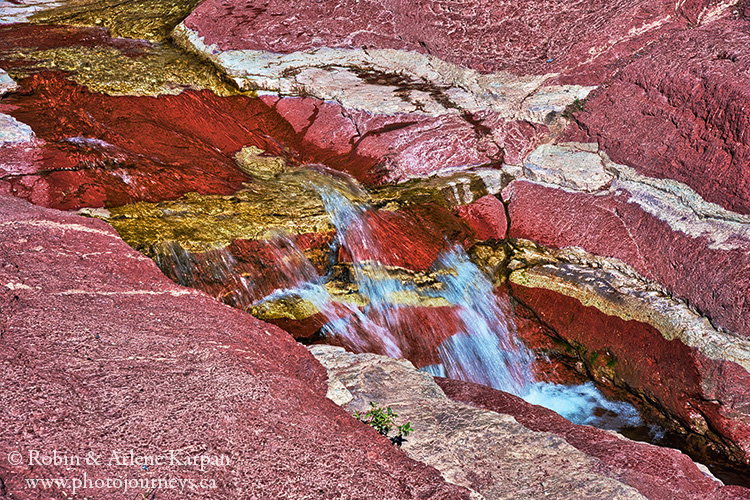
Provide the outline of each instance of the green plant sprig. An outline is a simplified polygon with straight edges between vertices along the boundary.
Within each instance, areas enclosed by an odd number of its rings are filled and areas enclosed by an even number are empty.
[[[401,425],[396,425],[396,420],[398,416],[389,406],[386,409],[380,408],[377,402],[370,402],[370,410],[363,415],[356,411],[354,413],[354,417],[377,430],[379,434],[388,437],[393,444],[399,446],[406,440],[406,438],[412,430],[410,422],[407,422]],[[398,433],[394,436],[389,436],[390,430],[395,427]]]

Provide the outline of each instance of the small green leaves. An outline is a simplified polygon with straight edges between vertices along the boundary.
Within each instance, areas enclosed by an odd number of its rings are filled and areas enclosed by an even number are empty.
[[[405,439],[412,430],[410,422],[400,425],[396,425],[396,420],[398,416],[389,406],[385,409],[378,406],[377,402],[370,402],[370,410],[363,415],[355,411],[354,417],[377,430],[380,434],[389,438],[394,445],[401,446]],[[389,437],[388,435],[394,426],[398,432],[397,436]]]

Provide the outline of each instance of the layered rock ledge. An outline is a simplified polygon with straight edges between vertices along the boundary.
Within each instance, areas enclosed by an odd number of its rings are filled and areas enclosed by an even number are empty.
[[[15,25],[0,29],[4,42],[26,62],[2,56],[2,65],[15,76],[24,63],[36,66],[0,105],[0,190],[44,205],[62,208],[115,207],[142,200],[158,203],[196,190],[205,196],[232,196],[254,179],[234,161],[241,148],[257,148],[265,162],[280,157],[293,164],[324,163],[369,184],[474,170],[486,181],[485,197],[449,207],[470,226],[457,229],[465,241],[507,238],[493,271],[509,275],[512,296],[530,309],[535,324],[574,351],[567,353],[597,380],[627,389],[660,408],[676,423],[708,438],[739,461],[750,461],[747,341],[749,297],[746,74],[749,8],[747,2],[693,1],[571,2],[563,6],[530,1],[488,8],[485,2],[354,2],[289,4],[283,0],[235,5],[230,1],[206,0],[171,33],[177,43],[215,65],[236,86],[261,92],[256,100],[224,83],[210,66],[199,64],[173,48],[112,38],[103,29]],[[30,0],[0,7],[0,23],[26,21],[31,14],[43,21],[106,25],[119,32],[118,4],[108,3],[101,13],[58,11],[53,2]],[[174,13],[150,35],[150,29],[127,31],[130,35],[162,40],[178,20]],[[432,254],[409,263],[411,243],[400,250],[398,267],[423,269]],[[0,73],[0,94],[17,85]],[[475,189],[456,183],[456,198]],[[176,2],[176,11],[187,13],[191,2]],[[187,109],[185,127],[175,130],[175,123]],[[248,256],[258,248],[234,244]],[[139,118],[131,122],[123,117],[135,109]],[[329,241],[318,237],[306,250]]]

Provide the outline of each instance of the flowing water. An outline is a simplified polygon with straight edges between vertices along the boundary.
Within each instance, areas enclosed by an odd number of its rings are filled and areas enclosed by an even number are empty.
[[[610,401],[590,383],[578,386],[568,386],[535,381],[532,367],[534,354],[516,338],[509,305],[494,294],[492,280],[473,263],[461,245],[449,245],[430,270],[436,281],[435,286],[419,291],[415,284],[395,277],[380,257],[389,251],[378,241],[369,223],[379,217],[378,210],[361,202],[365,195],[354,184],[330,183],[309,183],[321,198],[337,232],[335,244],[341,249],[346,249],[351,257],[351,277],[358,292],[367,302],[363,308],[338,302],[336,307],[324,284],[326,277],[310,276],[311,266],[295,260],[302,273],[287,269],[287,274],[306,277],[261,299],[258,303],[294,296],[312,302],[328,321],[322,330],[327,339],[359,352],[369,351],[400,357],[415,348],[403,332],[410,320],[408,309],[418,305],[415,296],[439,299],[452,305],[454,319],[452,327],[444,323],[444,315],[437,307],[431,316],[428,308],[426,323],[419,326],[422,331],[452,328],[452,334],[437,345],[437,362],[422,368],[432,374],[477,383],[518,395],[532,403],[550,408],[573,422],[611,429],[635,427],[642,423],[637,410],[628,403]]]

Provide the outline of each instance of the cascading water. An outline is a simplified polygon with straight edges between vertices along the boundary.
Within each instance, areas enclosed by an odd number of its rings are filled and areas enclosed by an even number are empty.
[[[459,317],[462,323],[462,330],[444,341],[438,348],[441,365],[430,367],[433,374],[441,374],[449,378],[474,382],[518,395],[522,394],[533,379],[532,364],[533,357],[530,351],[518,341],[509,319],[508,305],[500,303],[494,293],[491,281],[470,261],[463,248],[457,246],[438,260],[440,270],[438,278],[444,286],[440,293],[442,297],[459,307]]]
[[[319,195],[336,231],[336,245],[351,255],[351,278],[358,294],[367,301],[363,307],[335,300],[325,287],[325,278],[310,274],[315,269],[298,258],[291,261],[293,265],[284,274],[300,276],[304,279],[293,280],[256,303],[268,302],[289,296],[295,296],[311,302],[327,320],[321,331],[329,338],[359,352],[374,351],[398,358],[413,349],[403,331],[409,328],[408,309],[419,305],[417,296],[441,300],[451,306],[454,319],[451,333],[437,345],[437,362],[424,366],[424,370],[436,375],[478,383],[518,395],[530,402],[553,409],[573,422],[614,429],[638,426],[641,422],[637,411],[630,404],[608,401],[591,383],[580,386],[568,386],[535,381],[532,366],[534,354],[517,339],[508,304],[494,295],[492,282],[469,258],[462,246],[446,244],[446,249],[429,271],[435,281],[434,286],[419,291],[415,284],[398,278],[383,262],[387,252],[371,229],[371,223],[379,217],[378,211],[362,202],[366,195],[354,182],[320,182],[307,183]],[[434,312],[420,328],[420,332],[444,330],[448,328],[435,307]]]
[[[425,292],[430,296],[443,299],[457,307],[461,330],[440,345],[437,350],[445,376],[479,383],[510,392],[520,394],[531,379],[531,355],[508,328],[509,322],[494,296],[491,282],[469,259],[462,247],[456,246],[440,257],[433,269],[441,286],[437,290]],[[367,210],[374,211],[352,201],[342,193],[327,186],[315,186],[337,231],[337,244],[348,249],[352,257],[353,274],[358,290],[370,301],[364,312],[382,329],[393,335],[403,322],[400,316],[403,304],[395,299],[400,295],[417,292],[414,287],[390,276],[385,266],[372,258],[384,251],[367,226],[364,215]],[[326,330],[333,335],[351,336],[349,331],[340,332],[340,324],[328,324]]]

